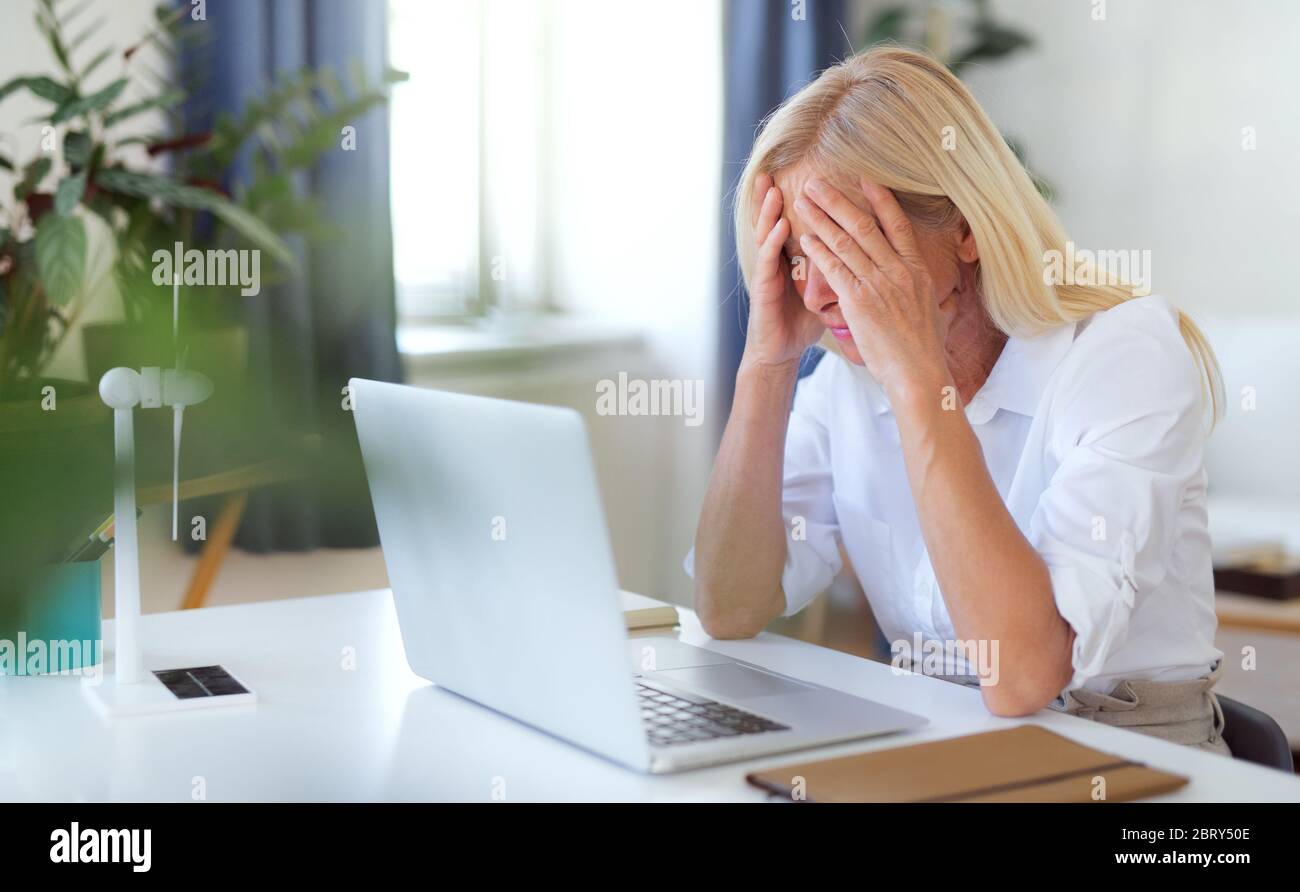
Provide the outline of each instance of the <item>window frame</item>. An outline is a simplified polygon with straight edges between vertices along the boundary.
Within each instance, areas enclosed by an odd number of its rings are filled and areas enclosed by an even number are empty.
[[[489,109],[491,97],[486,87],[490,56],[488,50],[489,30],[488,0],[466,0],[474,3],[476,26],[476,64],[477,94],[474,106],[474,159],[475,201],[469,212],[474,233],[474,245],[464,264],[467,286],[457,294],[434,283],[405,283],[394,277],[399,322],[416,325],[475,324],[497,313],[518,309],[542,313],[555,312],[547,253],[554,224],[543,210],[552,188],[546,177],[550,170],[551,126],[547,109],[554,97],[550,68],[553,39],[551,4],[543,0],[536,27],[537,50],[534,73],[538,84],[537,99],[542,112],[538,114],[530,134],[539,174],[536,184],[539,200],[533,217],[537,266],[530,289],[532,296],[515,308],[509,305],[491,272],[499,238],[492,221],[492,204],[487,189]]]

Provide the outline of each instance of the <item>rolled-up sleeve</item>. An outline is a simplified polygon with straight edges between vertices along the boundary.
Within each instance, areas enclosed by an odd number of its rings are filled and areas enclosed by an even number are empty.
[[[1135,606],[1163,580],[1174,545],[1179,511],[1189,487],[1202,481],[1205,421],[1200,374],[1185,346],[1137,329],[1107,341],[1111,348],[1062,371],[1072,378],[1053,399],[1054,429],[1049,447],[1056,465],[1032,517],[1028,537],[1049,569],[1057,609],[1076,633],[1072,657],[1074,673],[1070,686],[1075,689],[1100,674],[1108,658],[1125,642]]]
[[[784,457],[782,509],[787,537],[787,548],[781,583],[786,603],[785,616],[793,615],[805,607],[830,585],[843,566],[840,550],[839,530],[834,506],[829,436],[826,425],[830,388],[836,360],[827,355],[813,373],[799,382],[789,420]],[[684,565],[687,575],[694,576],[694,552],[693,548],[686,557]]]

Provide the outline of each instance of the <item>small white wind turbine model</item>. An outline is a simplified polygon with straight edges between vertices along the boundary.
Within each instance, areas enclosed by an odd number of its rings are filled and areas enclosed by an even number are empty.
[[[83,687],[88,697],[108,716],[148,713],[255,702],[255,695],[218,666],[161,670],[146,675],[138,633],[141,611],[140,573],[135,483],[134,408],[173,408],[173,487],[172,540],[178,539],[178,523],[180,441],[184,408],[204,401],[214,392],[211,380],[199,372],[184,369],[179,350],[179,276],[173,281],[173,334],[176,368],[145,367],[138,371],[123,366],[109,370],[101,378],[99,388],[102,400],[114,411],[115,626],[114,673],[111,677],[87,679]]]

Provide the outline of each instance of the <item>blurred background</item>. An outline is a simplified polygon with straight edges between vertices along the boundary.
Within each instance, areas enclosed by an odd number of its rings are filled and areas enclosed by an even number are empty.
[[[620,0],[209,0],[205,3],[118,0],[1,0],[0,80],[50,74],[82,98],[127,81],[110,99],[53,122],[70,98],[35,80],[8,90],[0,107],[0,196],[22,186],[41,157],[53,159],[49,179],[25,190],[57,193],[57,176],[118,166],[211,189],[260,218],[278,239],[232,224],[231,242],[284,251],[260,296],[234,298],[221,330],[239,332],[239,347],[215,352],[239,368],[262,413],[293,416],[293,430],[323,442],[329,481],[253,475],[183,509],[207,517],[209,538],[180,548],[169,541],[167,506],[148,507],[141,527],[146,611],[384,587],[387,583],[339,392],[349,374],[575,407],[587,415],[622,586],[686,605],[692,589],[681,567],[726,411],[745,324],[726,218],[729,192],[760,119],[825,65],[883,38],[925,46],[958,71],[1039,180],[1080,247],[1151,252],[1151,284],[1201,321],[1224,364],[1228,415],[1211,442],[1212,521],[1217,544],[1300,552],[1300,315],[1292,286],[1293,240],[1300,228],[1299,5],[1281,0],[1226,4],[1205,0],[913,0],[700,0],[687,4]],[[85,331],[122,320],[129,309],[109,272],[122,228],[88,226],[80,288],[34,376],[93,382],[98,370]],[[597,382],[627,377],[703,383],[703,422],[597,414]],[[875,642],[851,580],[783,630],[868,654]],[[1249,645],[1293,663],[1296,608],[1241,601],[1225,631],[1225,651]],[[166,222],[202,236],[206,219],[239,223],[232,211],[145,190],[144,201],[181,202]],[[59,143],[82,117],[105,153],[80,164]],[[34,224],[41,207],[16,199],[3,205],[12,239]],[[101,562],[104,604],[112,612],[112,553]],[[1270,695],[1295,708],[1290,670]],[[229,433],[208,434],[218,457],[233,448]],[[98,214],[88,193],[68,216]]]

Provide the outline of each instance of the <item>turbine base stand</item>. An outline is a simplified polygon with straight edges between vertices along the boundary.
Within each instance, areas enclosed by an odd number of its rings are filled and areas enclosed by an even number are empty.
[[[198,667],[149,671],[140,682],[128,684],[118,684],[114,674],[106,673],[97,679],[83,679],[82,692],[100,715],[106,718],[114,718],[256,704],[257,695],[221,666]]]

